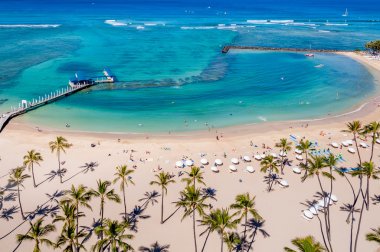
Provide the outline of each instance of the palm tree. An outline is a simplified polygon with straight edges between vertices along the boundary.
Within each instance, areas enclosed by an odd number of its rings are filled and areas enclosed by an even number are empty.
[[[205,251],[204,250],[210,234],[216,230],[218,221],[217,219],[217,215],[212,212],[209,214],[205,214],[203,215],[201,220],[199,220],[201,226],[206,226],[206,230],[201,233],[200,236],[201,236],[206,233],[207,233],[203,246],[201,252]]]
[[[13,169],[10,174],[10,178],[8,179],[9,183],[11,183],[17,185],[17,192],[20,210],[21,212],[22,218],[25,219],[25,218],[21,202],[20,187],[20,186],[24,188],[23,183],[25,180],[26,179],[30,177],[29,175],[23,173],[25,169],[24,167],[18,167],[14,169]]]
[[[215,217],[214,217],[216,221],[215,226],[216,224],[215,230],[217,231],[221,238],[221,252],[223,252],[223,249],[224,239],[226,229],[236,229],[237,224],[240,222],[240,219],[232,219],[238,214],[236,213],[235,213],[231,215],[229,213],[229,209],[227,208],[225,209],[221,209],[211,210],[210,216],[211,215],[215,215]]]
[[[304,140],[302,139],[296,147],[296,149],[300,150],[301,151],[305,154],[305,160],[306,160],[305,164],[307,167],[308,163],[308,153],[313,150],[314,150],[313,145],[309,140]]]
[[[58,215],[54,217],[53,223],[58,222],[63,222],[63,229],[64,229],[69,225],[75,226],[76,216],[77,215],[76,206],[72,204],[70,204],[66,202],[61,202],[59,206],[62,213],[62,215]],[[84,215],[82,212],[78,212],[79,216],[77,217],[84,217]]]
[[[180,192],[180,196],[181,196],[179,201],[175,202],[177,207],[183,207],[184,209],[184,214],[182,218],[182,220],[188,216],[192,216],[193,226],[194,244],[195,248],[195,252],[197,252],[197,244],[195,224],[196,218],[196,213],[197,211],[200,216],[204,215],[204,209],[207,205],[204,202],[206,198],[202,196],[201,190],[198,188],[193,187],[195,186],[187,186],[184,190]]]
[[[244,193],[246,194],[240,194],[235,197],[235,203],[231,204],[231,208],[237,210],[237,214],[241,215],[240,216],[240,220],[244,219],[244,230],[243,237],[246,238],[246,226],[248,219],[248,215],[250,214],[254,217],[258,219],[261,219],[261,217],[255,208],[255,198],[253,195],[252,199],[249,193]]]
[[[193,166],[192,165],[191,170],[189,173],[186,172],[188,176],[187,178],[183,178],[182,181],[187,183],[187,185],[190,185],[192,182],[194,187],[195,186],[197,182],[203,185],[205,185],[204,181],[203,180],[203,173],[199,167]]]
[[[30,223],[30,228],[27,234],[19,234],[16,236],[18,242],[21,242],[25,240],[31,240],[35,241],[35,245],[33,251],[34,252],[40,252],[41,250],[39,246],[44,244],[48,246],[52,246],[55,244],[54,243],[45,237],[51,232],[55,231],[55,226],[51,224],[47,224],[46,226],[43,226],[43,219],[41,218],[34,223]]]
[[[290,151],[292,143],[287,141],[287,139],[286,138],[282,138],[281,137],[280,142],[276,143],[276,145],[275,146],[281,149],[282,154],[281,157],[281,174],[284,174],[283,169],[284,171],[284,155],[285,153]]]
[[[287,252],[321,252],[326,251],[326,250],[321,243],[317,242],[314,237],[310,236],[307,236],[303,238],[296,238],[291,241],[292,244],[297,247],[298,250],[294,250],[290,248],[286,247],[283,249]]]
[[[98,180],[97,183],[97,190],[91,190],[91,194],[95,197],[99,197],[100,199],[100,215],[101,219],[100,223],[101,227],[103,225],[104,215],[104,210],[105,200],[108,200],[120,203],[120,198],[114,191],[114,189],[108,190],[109,186],[111,186],[111,182],[110,181],[106,181]],[[103,239],[103,235],[101,231],[100,233],[101,239]]]
[[[363,133],[366,134],[371,134],[372,141],[371,152],[370,161],[372,161],[374,149],[375,143],[376,145],[376,141],[379,137],[380,127],[380,122],[374,121],[370,123],[369,124],[364,126]]]
[[[120,181],[120,190],[121,190],[123,194],[124,212],[124,217],[126,220],[127,216],[127,210],[125,192],[125,187],[127,187],[129,183],[133,185],[134,185],[134,183],[130,176],[134,171],[135,170],[129,170],[126,165],[122,165],[116,167],[117,172],[114,174],[116,177],[113,181],[113,183],[118,183],[116,182]]]
[[[105,226],[99,226],[95,228],[95,232],[97,235],[104,234],[104,238],[100,239],[93,247],[93,251],[103,251],[109,247],[111,251],[126,251],[133,250],[132,246],[124,240],[129,240],[133,238],[133,235],[129,234],[125,234],[125,230],[127,229],[127,222],[121,223],[115,220],[106,219],[104,222]]]
[[[75,236],[76,240],[75,244],[79,244],[78,239],[79,237],[80,239],[79,228],[79,219],[80,215],[79,206],[83,206],[84,207],[92,210],[92,209],[88,202],[91,200],[92,195],[91,191],[87,190],[87,187],[80,185],[76,188],[72,185],[70,190],[66,191],[66,196],[62,199],[62,203],[68,203],[74,205],[76,210],[76,229]],[[80,247],[77,247],[78,252],[79,251]]]
[[[61,173],[61,164],[60,157],[61,151],[65,153],[67,151],[65,150],[69,148],[73,145],[69,143],[68,143],[66,139],[64,137],[60,136],[58,136],[55,141],[53,141],[49,142],[49,146],[52,152],[56,152],[57,153],[58,163],[58,167],[59,167],[58,171],[60,178],[60,182],[63,183],[62,177],[64,176]]]
[[[366,236],[366,240],[369,241],[373,241],[379,244],[380,246],[380,227],[376,229],[370,229],[374,232],[370,233],[367,233]]]
[[[24,157],[24,163],[23,161],[24,166],[27,166],[30,171],[31,169],[32,173],[34,187],[37,187],[34,174],[34,164],[40,165],[39,162],[42,161],[43,161],[43,159],[40,153],[35,151],[36,150],[31,150],[27,152],[27,153]]]
[[[335,180],[335,179],[332,173],[333,172],[333,168],[337,165],[338,161],[338,158],[331,153],[326,157],[324,159],[325,166],[329,167],[329,174],[326,174],[330,181],[330,187],[329,196],[332,195],[333,191],[333,180]],[[331,233],[330,216],[330,207],[328,207],[327,210],[327,220],[329,229],[329,233]]]
[[[229,252],[233,251],[233,250],[236,246],[242,242],[242,241],[238,233],[236,232],[226,232],[223,236],[223,240],[226,244]]]
[[[362,123],[360,121],[356,120],[355,121],[347,123],[346,125],[347,129],[342,131],[345,132],[353,134],[355,144],[358,155],[359,161],[360,166],[362,162],[360,152],[358,146],[357,140],[357,136],[363,133]]]
[[[161,224],[163,223],[164,205],[164,195],[168,194],[167,193],[167,186],[171,183],[175,183],[175,180],[172,179],[170,174],[167,172],[160,172],[160,173],[155,175],[156,179],[155,181],[151,181],[150,184],[151,185],[157,185],[161,187]]]
[[[277,174],[279,173],[278,164],[277,160],[271,155],[268,155],[261,161],[260,166],[261,164],[261,169],[260,171],[265,173],[269,171],[270,178],[271,178],[273,173]],[[269,179],[268,182],[268,191],[270,192],[272,189],[273,183],[272,179]]]
[[[169,249],[170,245],[163,245],[161,246],[156,240],[156,242],[150,245],[150,247],[145,247],[143,246],[139,247],[139,251],[144,252],[169,252]]]
[[[83,245],[82,244],[78,242],[79,238],[84,238],[87,234],[82,230],[76,233],[76,229],[75,225],[71,224],[64,226],[60,235],[56,243],[56,248],[62,248],[60,247],[64,245],[66,246],[63,250],[63,252],[79,252],[81,248],[82,249],[85,249]]]
[[[263,228],[265,221],[261,218],[259,219],[255,218],[251,218],[245,226],[246,226],[251,233],[250,238],[251,236],[251,240],[248,247],[247,251],[251,251],[250,250],[254,242],[258,231],[262,234],[264,238],[266,238],[270,236]]]

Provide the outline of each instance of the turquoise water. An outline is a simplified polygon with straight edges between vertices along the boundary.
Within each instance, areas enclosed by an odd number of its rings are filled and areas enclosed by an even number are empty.
[[[92,4],[88,2],[52,4],[42,1],[31,2],[20,1],[21,8],[17,8],[8,1],[0,3],[0,65],[0,112],[4,112],[17,105],[21,99],[31,99],[66,86],[69,78],[77,71],[85,72],[89,76],[99,75],[104,66],[109,66],[118,77],[119,83],[100,85],[24,115],[22,120],[42,126],[65,128],[66,122],[71,125],[70,130],[127,132],[157,132],[194,130],[258,122],[322,117],[347,111],[377,92],[373,77],[363,66],[352,60],[339,55],[317,54],[314,59],[297,53],[253,52],[232,51],[226,55],[219,53],[224,44],[350,49],[361,48],[365,41],[375,38],[380,32],[378,12],[372,8],[365,9],[355,1],[349,3],[353,9],[347,22],[340,14],[347,7],[338,3],[314,6],[305,6],[305,12],[294,11],[294,5],[303,5],[298,1],[275,7],[269,3],[261,3],[249,9],[229,3],[222,3],[206,5],[200,2],[190,3],[176,1],[158,4],[154,0],[146,3],[98,2]],[[293,20],[285,23],[262,24],[262,19]],[[330,24],[349,24],[345,25],[325,25],[327,18]]]

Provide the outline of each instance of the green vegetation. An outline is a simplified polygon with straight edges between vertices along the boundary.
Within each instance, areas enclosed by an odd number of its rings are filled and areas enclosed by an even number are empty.
[[[380,40],[375,40],[377,41],[371,41],[365,44],[365,48],[371,52],[374,53],[379,53],[380,51]]]

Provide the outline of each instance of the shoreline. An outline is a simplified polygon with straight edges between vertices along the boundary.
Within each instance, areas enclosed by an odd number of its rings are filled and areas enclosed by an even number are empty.
[[[369,120],[380,117],[380,108],[380,96],[378,92],[373,96],[369,100],[354,106],[348,111],[319,118],[278,121],[252,123],[223,127],[213,128],[201,130],[184,131],[167,133],[169,132],[114,132],[70,130],[64,130],[43,126],[43,133],[53,133],[62,134],[70,136],[76,136],[81,135],[105,138],[126,137],[134,139],[152,138],[157,139],[169,138],[173,139],[177,138],[184,139],[196,137],[203,139],[215,138],[219,134],[225,135],[242,136],[249,135],[252,131],[261,133],[265,132],[276,131],[287,128],[302,128],[305,124],[311,126],[331,125],[344,122],[355,119],[361,118]],[[338,51],[333,53],[344,56],[354,60],[365,67],[370,72],[374,78],[374,82],[380,87],[380,62],[371,60],[364,57],[363,53]],[[39,126],[31,123],[22,122],[22,119],[14,118],[3,131],[2,134],[7,131],[15,131],[35,132]]]

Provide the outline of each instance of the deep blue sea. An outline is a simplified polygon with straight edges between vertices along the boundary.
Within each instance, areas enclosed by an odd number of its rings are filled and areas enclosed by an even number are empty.
[[[10,106],[17,106],[21,99],[33,99],[55,90],[66,87],[70,78],[79,71],[90,77],[100,75],[106,65],[117,75],[119,82],[112,84],[102,84],[24,115],[20,119],[42,127],[46,126],[64,129],[67,122],[72,130],[127,132],[158,132],[195,130],[269,121],[316,118],[348,111],[375,94],[378,90],[373,76],[361,65],[346,57],[327,54],[316,54],[314,58],[308,58],[302,53],[254,52],[232,51],[224,56],[220,50],[226,44],[259,46],[337,49],[362,49],[365,42],[380,38],[380,3],[370,0],[296,0],[286,1],[272,0],[196,1],[172,0],[162,1],[80,0],[54,1],[0,0],[0,113],[10,110]],[[348,17],[341,16],[348,9]]]

